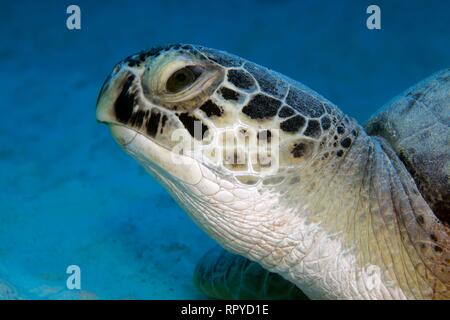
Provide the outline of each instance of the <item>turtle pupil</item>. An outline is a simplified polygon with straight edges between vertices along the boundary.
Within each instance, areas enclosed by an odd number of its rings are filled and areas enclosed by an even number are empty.
[[[186,79],[186,75],[181,73],[176,75],[178,83],[179,82],[184,82]]]
[[[194,83],[200,74],[200,72],[196,71],[191,65],[186,67],[178,70],[171,75],[167,81],[166,86],[167,91],[171,93],[176,93],[181,91],[193,83]]]

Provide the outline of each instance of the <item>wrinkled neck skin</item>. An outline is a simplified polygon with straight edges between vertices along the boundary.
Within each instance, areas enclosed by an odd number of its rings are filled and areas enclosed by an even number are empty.
[[[360,127],[360,133],[349,151],[342,157],[331,157],[325,161],[318,161],[299,169],[300,181],[292,185],[288,183],[271,188],[266,186],[239,186],[194,160],[183,166],[173,166],[168,156],[155,143],[150,146],[139,143],[140,135],[126,149],[170,190],[173,196],[197,224],[225,248],[259,263],[266,268],[281,275],[295,284],[312,299],[417,299],[448,298],[448,235],[419,193],[411,177],[392,151],[383,141],[367,136]],[[150,156],[159,158],[152,161],[144,160]]]

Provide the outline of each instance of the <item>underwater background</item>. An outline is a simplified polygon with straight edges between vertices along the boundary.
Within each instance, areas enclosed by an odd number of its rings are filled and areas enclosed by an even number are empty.
[[[214,243],[184,213],[161,186],[115,144],[106,127],[95,121],[95,105],[100,86],[117,61],[137,51],[166,43],[193,43],[228,51],[285,74],[305,84],[335,103],[346,113],[363,123],[385,103],[408,87],[441,69],[450,67],[450,1],[420,1],[323,1],[175,1],[4,1],[0,3],[0,214],[0,298],[53,299],[186,299],[205,298],[193,286],[192,275],[196,262]],[[382,30],[366,29],[366,7],[375,3],[381,7]],[[66,9],[71,3],[81,7],[81,30],[67,30],[66,25]],[[74,264],[80,266],[82,290],[68,290],[66,268]]]

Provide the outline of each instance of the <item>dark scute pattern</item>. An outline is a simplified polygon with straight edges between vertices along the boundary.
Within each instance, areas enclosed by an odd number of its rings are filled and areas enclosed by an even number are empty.
[[[159,46],[154,47],[146,51],[145,51],[141,53],[147,56],[156,56],[164,52],[168,51],[172,49],[175,50],[179,50],[192,51],[193,47],[192,46],[188,44],[184,44],[174,43],[175,44],[170,44]]]
[[[349,148],[351,144],[352,140],[348,137],[347,137],[340,141],[341,146],[345,148]]]
[[[298,89],[294,87],[291,87],[288,94],[286,98],[286,103],[293,108],[302,114],[308,117],[317,118],[324,114],[324,109],[321,102],[315,97],[309,93]]]
[[[222,96],[225,100],[229,100],[238,101],[240,96],[239,93],[231,89],[224,87],[223,86],[220,90],[220,92]]]
[[[146,126],[147,132],[149,136],[153,137],[155,136],[157,132],[158,126],[161,116],[161,115],[158,111],[152,110],[151,114]]]
[[[279,117],[282,118],[286,118],[291,116],[294,115],[295,111],[291,108],[286,106],[283,106],[280,110],[278,114]]]
[[[321,134],[321,129],[319,121],[315,120],[309,120],[308,123],[307,127],[304,132],[303,134],[306,136],[308,136],[314,138],[319,138]]]
[[[238,88],[245,89],[249,89],[255,86],[255,82],[251,75],[246,72],[247,71],[236,69],[229,69],[228,72],[227,77],[229,82],[230,82]]]
[[[135,78],[133,74],[127,77],[127,78],[123,86],[122,90],[117,99],[114,105],[114,109],[116,117],[118,121],[126,124],[132,115],[134,104],[134,94],[130,92],[131,86]]]
[[[123,63],[129,65],[127,66],[133,67],[137,66],[139,67],[141,63],[145,61],[145,59],[149,56],[147,52],[149,51],[142,51],[137,54],[132,55],[127,57],[123,60]]]
[[[135,127],[139,128],[142,126],[145,114],[146,114],[146,112],[142,110],[138,110],[132,115],[129,121],[130,125]]]
[[[236,56],[225,52],[213,49],[203,47],[199,46],[200,47],[197,47],[199,51],[205,55],[208,59],[217,63],[225,67],[237,67],[241,66],[244,62],[245,61],[241,58]]]
[[[323,130],[328,130],[331,126],[331,121],[329,117],[327,116],[325,116],[321,118],[321,125]]]
[[[280,128],[284,131],[292,133],[298,132],[304,126],[306,122],[305,118],[299,115],[298,115],[284,121],[280,124]]]
[[[162,46],[157,46],[150,49],[146,52],[144,53],[148,56],[157,56],[163,52],[167,51],[174,47],[176,45],[164,45]],[[179,46],[175,47],[176,48]]]
[[[140,61],[139,57],[134,56],[130,56],[124,60],[124,64],[125,63],[130,67],[139,67],[141,65],[141,61]]]
[[[247,71],[251,73],[258,83],[260,87],[261,91],[268,94],[280,99],[284,98],[286,94],[288,89],[288,85],[282,80],[278,77],[274,76],[269,70],[265,68],[249,62],[248,62],[243,66]]]
[[[195,117],[186,113],[182,113],[178,115],[178,117],[188,131],[192,137],[200,141],[202,140],[208,128],[205,124]],[[201,125],[201,136],[196,132],[195,131],[196,126],[199,126],[197,125]]]
[[[242,112],[248,116],[253,119],[261,119],[274,117],[277,113],[281,105],[280,101],[268,96],[261,94],[256,94],[250,101],[247,105],[243,107]]]
[[[200,108],[208,117],[215,116],[221,116],[223,113],[223,109],[218,106],[210,100],[209,100],[205,102]]]
[[[333,113],[332,110],[333,108],[327,103],[324,104],[325,108],[325,109],[328,114],[332,114]]]
[[[160,133],[162,134],[166,123],[168,119],[167,115],[163,115],[161,121],[161,126]]]
[[[307,145],[303,143],[298,143],[294,145],[292,151],[291,149],[291,154],[292,154],[294,158],[299,158],[304,156],[308,149]]]
[[[140,66],[142,62],[143,62],[149,57],[155,58],[161,54],[168,51],[172,49],[177,50],[193,51],[192,45],[178,44],[167,44],[169,45],[158,46],[151,48],[147,50],[141,51],[139,53],[132,55],[128,57],[123,60],[124,63],[131,67]]]

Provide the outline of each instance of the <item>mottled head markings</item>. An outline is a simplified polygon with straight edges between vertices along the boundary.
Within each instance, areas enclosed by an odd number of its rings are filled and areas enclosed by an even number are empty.
[[[159,123],[161,116],[160,112],[157,111],[153,109],[151,112],[150,117],[147,123],[146,129],[148,134],[150,137],[154,137],[156,135],[158,128]]]
[[[278,100],[263,94],[256,94],[250,101],[247,105],[243,107],[242,112],[252,119],[264,119],[271,118],[277,115],[278,110],[282,103]]]
[[[178,115],[178,117],[193,138],[200,141],[205,137],[205,133],[207,132],[208,128],[206,125],[197,118],[187,113],[182,113]],[[201,136],[197,136],[199,135],[195,132],[195,127],[199,125],[197,124],[201,124]]]
[[[294,143],[292,146],[291,153],[294,158],[299,159],[308,157],[312,154],[313,143],[308,141],[301,141]]]
[[[201,140],[208,131],[222,130],[234,125],[238,121],[242,121],[243,128],[251,125],[256,126],[256,131],[251,130],[252,134],[244,139],[252,139],[256,136],[258,145],[273,142],[273,133],[270,128],[281,130],[275,135],[286,134],[289,139],[298,135],[300,139],[295,144],[288,142],[284,159],[278,159],[285,163],[296,164],[315,150],[313,140],[318,140],[317,148],[322,149],[333,143],[328,140],[333,140],[334,131],[328,132],[332,126],[340,126],[337,130],[333,152],[328,152],[326,157],[323,153],[318,159],[325,159],[332,155],[343,156],[345,149],[350,148],[354,137],[346,134],[346,120],[337,114],[332,105],[308,88],[294,83],[268,69],[216,50],[194,46],[170,45],[142,52],[125,60],[127,67],[144,68],[149,80],[132,75],[128,79],[123,81],[121,94],[116,103],[118,116],[125,123],[142,130],[150,137],[157,139],[169,139],[171,130],[184,127],[194,139]],[[209,87],[197,87],[199,95],[193,93],[185,100],[176,97],[172,100],[163,93],[155,91],[156,85],[163,85],[167,91],[167,82],[178,72],[188,67],[199,68],[200,72],[192,84],[203,75],[205,70],[213,70],[217,76],[215,83],[211,81]],[[191,64],[180,64],[159,78],[156,66],[166,68],[158,62],[167,57],[169,67],[172,60],[181,63],[177,59],[179,54]],[[191,87],[185,87],[178,91],[173,90],[168,92],[175,95],[180,93],[183,98],[183,90],[189,91]],[[165,79],[165,83],[158,83],[158,79]],[[142,98],[149,98],[148,103]],[[262,169],[255,167],[256,172]]]
[[[295,143],[291,151],[292,154],[294,158],[299,158],[304,156],[308,150],[307,144],[299,142],[301,143]]]
[[[304,117],[300,115],[296,115],[296,116],[290,118],[280,123],[280,128],[284,131],[292,133],[296,133],[297,132],[303,128],[306,122],[305,118]]]
[[[243,65],[244,61],[242,58],[229,54],[222,52],[218,50],[214,50],[207,48],[199,46],[199,48],[201,51],[208,59],[217,63],[224,67],[239,67]]]
[[[200,108],[208,117],[217,116],[221,116],[223,113],[223,109],[210,100],[207,100]]]
[[[158,46],[145,51],[142,51],[129,57],[125,58],[123,62],[130,67],[140,67],[146,60],[146,59],[150,57],[155,58],[163,53],[168,51],[172,49],[174,50],[178,50],[193,51],[193,47],[190,45],[170,44],[165,46]]]
[[[227,78],[229,82],[233,84],[237,88],[246,90],[253,89],[255,86],[255,82],[251,75],[245,71],[241,69],[229,69],[227,73]]]
[[[240,97],[240,94],[237,92],[233,90],[226,87],[221,87],[220,92],[222,96],[225,100],[229,100],[238,101]]]
[[[129,120],[129,124],[134,127],[140,128],[142,126],[146,112],[143,110],[139,110],[135,112],[134,112],[130,118]]]
[[[283,106],[279,111],[278,116],[281,118],[286,118],[291,116],[294,115],[295,111],[291,108],[287,106]]]
[[[321,102],[310,94],[294,87],[290,87],[289,92],[286,98],[286,103],[297,111],[305,116],[312,118],[318,118],[324,114],[324,109]]]
[[[331,121],[329,117],[330,116],[323,116],[321,119],[321,125],[323,130],[328,130],[331,126]]]
[[[164,114],[162,118],[161,123],[160,133],[162,134],[166,123],[168,119],[167,115]]]
[[[134,102],[135,97],[133,92],[130,92],[131,87],[135,78],[135,75],[129,75],[126,79],[123,85],[121,92],[118,97],[115,103],[114,108],[115,113],[118,121],[123,123],[127,123],[131,116],[133,112]]]
[[[303,134],[306,136],[314,138],[319,138],[321,135],[321,129],[319,121],[310,119],[309,121],[308,119],[308,124]]]
[[[340,143],[342,147],[347,148],[349,148],[350,147],[352,142],[351,138],[347,137],[343,139],[342,139]]]
[[[288,89],[288,85],[278,77],[275,77],[269,70],[265,68],[249,62],[248,62],[243,66],[247,71],[251,73],[258,83],[261,91],[272,96],[279,99],[283,99]]]

